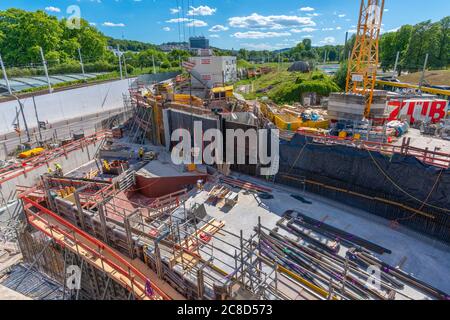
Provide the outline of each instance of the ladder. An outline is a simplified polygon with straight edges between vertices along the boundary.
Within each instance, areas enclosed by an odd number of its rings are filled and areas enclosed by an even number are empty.
[[[136,182],[135,176],[136,172],[133,170],[127,170],[127,171],[123,173],[123,178],[121,178],[118,182],[118,186],[120,191],[124,191],[130,189]]]

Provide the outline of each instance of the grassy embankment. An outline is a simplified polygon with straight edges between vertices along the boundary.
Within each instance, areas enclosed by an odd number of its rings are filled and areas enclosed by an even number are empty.
[[[314,71],[309,73],[291,72],[287,71],[288,64],[283,64],[282,68],[278,72],[278,65],[276,64],[266,64],[273,68],[273,72],[259,77],[255,79],[246,79],[238,82],[235,86],[237,88],[242,85],[249,85],[253,87],[253,92],[243,95],[247,99],[254,99],[266,96],[278,104],[290,104],[301,101],[301,94],[309,92],[315,92],[326,97],[330,93],[340,91],[340,89],[332,78],[319,71]]]

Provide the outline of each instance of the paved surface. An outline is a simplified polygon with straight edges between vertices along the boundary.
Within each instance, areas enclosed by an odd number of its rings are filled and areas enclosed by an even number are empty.
[[[0,285],[0,300],[32,300],[32,299],[22,294],[12,290],[2,285]]]
[[[411,138],[411,146],[424,149],[427,148],[431,151],[435,151],[435,148],[440,148],[439,152],[450,153],[450,141],[446,140],[436,137],[431,136],[421,135],[420,130],[416,129],[410,128],[407,134],[404,135],[404,137],[408,137]],[[402,145],[403,136],[397,140],[397,141],[392,144],[400,146]]]
[[[305,198],[312,201],[312,204],[305,204],[292,198],[290,194],[301,194],[300,190],[284,186],[269,184],[265,185],[261,180],[255,180],[246,176],[239,176],[244,179],[273,189],[274,199],[268,200],[256,199],[254,195],[239,190],[239,202],[230,210],[225,210],[205,203],[207,214],[226,223],[224,229],[234,233],[244,232],[244,237],[248,237],[253,233],[253,229],[257,224],[260,216],[263,225],[270,229],[275,227],[277,222],[285,211],[295,209],[313,218],[324,222],[378,244],[392,250],[392,254],[376,255],[381,260],[396,267],[406,257],[402,270],[416,277],[445,292],[450,294],[450,246],[422,235],[403,227],[396,229],[391,228],[388,220],[376,216],[364,211],[312,194],[306,193]],[[202,203],[208,198],[207,191],[202,191],[186,203],[188,208],[193,202]],[[218,242],[214,246],[221,246]]]

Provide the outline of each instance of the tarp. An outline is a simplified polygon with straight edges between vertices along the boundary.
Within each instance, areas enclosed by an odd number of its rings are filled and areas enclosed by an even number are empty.
[[[366,201],[352,197],[348,194],[337,195],[338,200],[351,199],[350,203],[366,210],[372,208],[371,212],[393,220],[400,217],[399,222],[446,241],[450,241],[450,170],[424,164],[415,157],[396,154],[391,157],[386,156],[378,152],[372,152],[352,147],[314,143],[311,138],[296,134],[290,142],[280,143],[280,172],[278,177],[281,182],[285,182],[284,175],[303,177],[321,183],[374,197],[378,197],[399,203],[432,215],[434,219],[430,219],[420,215],[414,215],[412,211],[389,208],[383,208],[369,204],[370,200]],[[427,205],[422,204],[425,200]]]

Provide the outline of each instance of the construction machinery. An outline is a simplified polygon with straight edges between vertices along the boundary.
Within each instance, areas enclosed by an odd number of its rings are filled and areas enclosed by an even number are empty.
[[[365,105],[364,114],[366,118],[369,118],[374,95],[374,90],[376,82],[376,77],[379,60],[379,43],[382,20],[384,8],[385,0],[361,0],[361,4],[355,44],[352,51],[348,64],[346,84],[346,92],[365,96]]]

